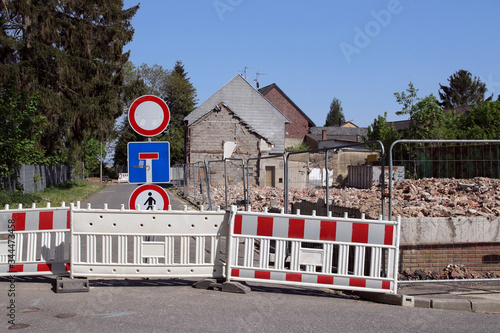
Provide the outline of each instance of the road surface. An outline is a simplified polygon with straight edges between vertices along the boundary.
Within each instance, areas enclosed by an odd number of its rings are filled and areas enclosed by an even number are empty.
[[[81,202],[81,208],[87,207],[87,203],[91,203],[91,208],[100,209],[104,208],[104,204],[107,203],[109,209],[120,209],[122,204],[128,210],[128,203],[131,193],[141,184],[115,183],[111,184],[99,192],[91,196],[87,199]],[[183,210],[186,203],[170,192],[169,192],[170,203],[173,210]]]

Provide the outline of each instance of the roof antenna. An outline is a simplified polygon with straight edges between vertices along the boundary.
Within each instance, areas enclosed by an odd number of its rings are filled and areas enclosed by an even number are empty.
[[[251,68],[252,67],[247,67],[245,66],[243,71],[236,71],[241,74],[244,79],[247,80],[248,76],[247,78],[247,70]]]
[[[259,89],[259,84],[258,79],[259,75],[267,75],[267,73],[262,73],[258,71],[256,73],[256,77],[253,81],[257,82],[256,83],[256,88]]]

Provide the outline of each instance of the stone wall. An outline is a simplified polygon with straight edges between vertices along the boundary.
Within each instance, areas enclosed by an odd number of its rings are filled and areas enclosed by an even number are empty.
[[[420,218],[416,219],[406,218],[402,219],[400,242],[400,272],[407,269],[414,271],[419,269],[439,272],[449,264],[464,265],[467,269],[480,272],[493,271],[500,271],[500,219],[490,220],[486,218],[469,217],[465,218]]]

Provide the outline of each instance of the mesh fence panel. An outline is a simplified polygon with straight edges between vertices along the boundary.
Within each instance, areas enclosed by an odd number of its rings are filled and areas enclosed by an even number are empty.
[[[390,208],[393,216],[402,216],[400,260],[401,279],[463,278],[494,277],[500,270],[500,195],[500,142],[446,141],[413,141],[407,140],[394,145],[392,153],[392,166],[404,169],[405,179],[392,178],[392,200]]]

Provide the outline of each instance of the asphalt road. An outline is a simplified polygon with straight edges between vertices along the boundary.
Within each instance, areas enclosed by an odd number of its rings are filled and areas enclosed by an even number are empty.
[[[128,209],[128,202],[131,194],[140,184],[117,183],[113,183],[104,189],[81,202],[81,207],[86,207],[89,202],[92,208],[96,209],[100,209],[104,208],[104,204],[107,203],[109,209],[120,209],[122,204]],[[171,204],[173,210],[183,210],[186,203],[180,199],[173,193],[169,192],[170,206]]]
[[[16,324],[26,324],[31,326],[18,331],[35,332],[218,332],[337,332],[499,332],[500,314],[492,314],[402,307],[365,302],[330,291],[310,289],[251,285],[252,291],[247,294],[234,294],[211,290],[196,289],[191,287],[193,281],[183,280],[102,280],[92,281],[90,291],[86,293],[75,293],[57,294],[52,291],[51,279],[41,278],[34,282],[22,282],[24,277],[15,283]],[[0,330],[8,327],[7,307],[8,303],[7,291],[10,283],[0,279],[1,305],[2,312]]]

